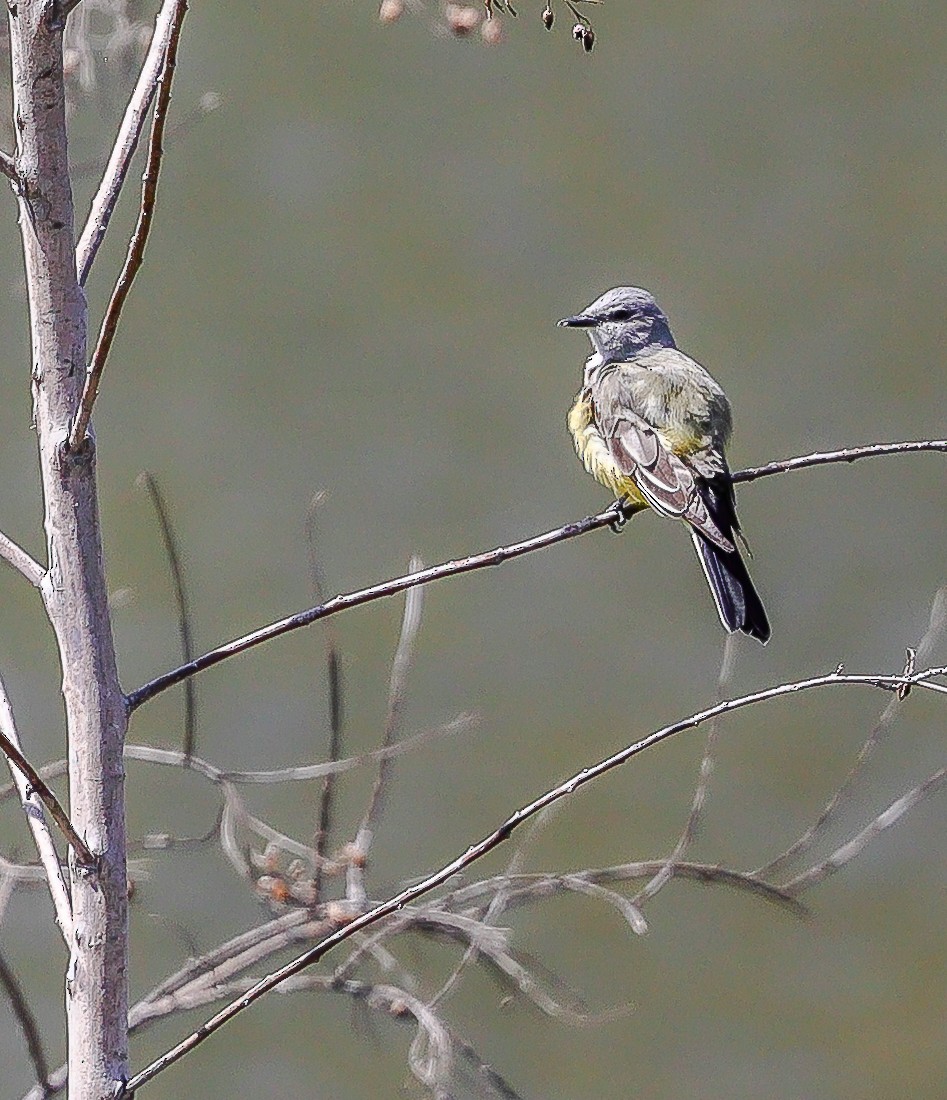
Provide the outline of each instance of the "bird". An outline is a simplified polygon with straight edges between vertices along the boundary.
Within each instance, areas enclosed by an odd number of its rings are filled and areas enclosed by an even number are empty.
[[[725,453],[732,426],[731,406],[721,387],[703,367],[676,346],[667,317],[650,292],[640,287],[620,286],[608,290],[578,314],[560,319],[558,326],[585,330],[594,350],[584,366],[583,383],[566,418],[577,454],[590,475],[615,494],[623,517],[649,507],[661,515],[682,520],[687,525],[724,629],[731,633],[741,631],[765,644],[772,635],[769,620],[736,542],[742,535],[737,516],[733,484]]]

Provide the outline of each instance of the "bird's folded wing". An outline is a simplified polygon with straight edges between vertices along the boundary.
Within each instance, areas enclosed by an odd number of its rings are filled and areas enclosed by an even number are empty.
[[[632,478],[646,500],[660,514],[685,520],[723,550],[732,551],[735,547],[712,519],[694,474],[684,461],[667,448],[653,427],[637,414],[624,406],[603,417],[598,417],[602,432],[614,460],[624,474]]]

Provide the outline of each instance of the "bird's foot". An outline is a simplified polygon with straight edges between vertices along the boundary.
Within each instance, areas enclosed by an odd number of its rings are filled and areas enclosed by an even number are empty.
[[[628,518],[624,508],[624,503],[618,499],[613,505],[614,513],[614,518],[610,521],[609,526],[612,531],[617,534],[620,534],[627,522]]]

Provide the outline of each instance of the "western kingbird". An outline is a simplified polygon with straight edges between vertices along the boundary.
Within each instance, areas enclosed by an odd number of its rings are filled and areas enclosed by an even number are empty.
[[[724,392],[707,371],[676,347],[666,316],[648,291],[638,287],[617,287],[605,293],[579,314],[559,320],[558,326],[586,329],[594,351],[585,364],[583,384],[567,417],[577,454],[590,474],[615,494],[627,514],[651,506],[657,513],[686,521],[724,628],[731,632],[741,631],[766,644],[771,634],[768,618],[735,542],[740,531],[725,447],[731,432],[731,409]]]

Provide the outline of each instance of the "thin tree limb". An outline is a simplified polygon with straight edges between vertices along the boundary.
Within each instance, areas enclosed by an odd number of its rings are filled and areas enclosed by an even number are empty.
[[[845,798],[849,795],[874,751],[888,732],[901,712],[903,694],[899,692],[891,697],[863,743],[848,774],[827,802],[818,816],[787,849],[758,868],[754,874],[771,878],[782,872],[786,865],[807,853],[823,834]],[[928,627],[912,654],[922,665],[927,663],[947,628],[947,587],[941,587],[936,591],[932,604]]]
[[[4,151],[0,150],[0,174],[8,178],[14,185],[18,185],[20,181],[19,174],[17,170],[15,158],[10,154]]]
[[[415,643],[420,626],[423,606],[423,588],[408,589],[405,601],[401,631],[390,674],[387,710],[381,748],[388,749],[397,741],[405,699],[407,675],[412,662]],[[361,854],[368,855],[382,810],[386,785],[391,773],[391,762],[389,757],[381,757],[379,764],[378,774],[372,789],[367,809],[357,832],[355,843]],[[419,556],[413,556],[409,562],[409,573],[419,571],[423,564]]]
[[[867,826],[835,851],[825,860],[801,873],[783,884],[781,888],[794,897],[820,883],[839,870],[858,855],[882,832],[891,827],[906,813],[939,788],[947,779],[947,768],[942,768],[892,803]]]
[[[138,219],[130,240],[124,264],[114,287],[104,315],[97,342],[89,363],[77,414],[69,436],[69,448],[75,452],[81,448],[85,440],[101,379],[123,307],[135,278],[144,260],[144,252],[153,219],[163,148],[162,142],[170,100],[181,26],[187,10],[187,0],[175,0],[171,27],[158,86],[146,166],[142,181],[141,199]]]
[[[175,23],[177,0],[164,0],[156,20],[154,33],[137,82],[129,101],[102,180],[92,202],[90,212],[76,249],[76,260],[79,282],[84,286],[116,205],[157,88],[169,42]]]
[[[344,726],[344,686],[340,651],[332,624],[327,622],[325,626],[324,640],[329,708],[329,760],[334,761],[341,756]],[[323,864],[331,828],[334,805],[335,773],[327,773],[323,779],[318,800],[317,822],[313,843],[317,858],[315,862],[313,885],[315,897],[319,900],[322,890]],[[325,491],[321,491],[312,498],[307,514],[306,533],[310,581],[315,600],[321,604],[325,599],[325,579],[317,551],[317,512],[326,499]]]
[[[42,804],[46,805],[57,824],[82,859],[92,866],[94,862],[91,852],[74,830],[68,816],[50,789],[22,753],[12,708],[4,684],[0,679],[0,746],[8,759],[13,780],[17,787],[47,880],[55,911],[57,924],[65,942],[70,947],[73,927],[72,906],[60,859],[42,811]]]
[[[210,1018],[200,1027],[128,1080],[117,1096],[128,1096],[203,1042],[229,1021],[286,979],[299,973],[319,960],[337,945],[429,892],[496,848],[511,836],[516,829],[547,807],[645,751],[679,733],[697,726],[716,717],[763,702],[823,687],[859,685],[895,692],[901,686],[916,686],[947,695],[947,686],[930,681],[932,677],[947,675],[947,667],[939,667],[911,675],[851,675],[838,672],[779,685],[716,704],[654,732],[594,765],[583,769],[518,810],[493,831],[437,871],[356,917],[309,950],[258,981],[244,994]]]
[[[181,655],[185,664],[194,658],[194,646],[191,625],[190,605],[184,581],[183,570],[175,533],[171,524],[169,512],[159,486],[151,473],[146,470],[139,475],[139,482],[148,493],[157,516],[171,575],[178,615]],[[192,756],[195,745],[196,723],[196,696],[193,678],[184,682],[184,731],[183,748],[185,763]]]
[[[265,642],[343,611],[451,576],[499,565],[527,554],[610,525],[616,520],[616,506],[612,505],[601,513],[556,528],[523,541],[433,566],[344,595],[339,595],[317,606],[294,614],[257,629],[207,652],[190,662],[156,677],[129,694],[128,703],[132,711],[156,695],[188,678]],[[792,458],[735,473],[732,478],[737,482],[746,482],[784,472],[833,463],[852,462],[862,458],[923,451],[947,452],[947,440],[924,440],[872,445]]]
[[[45,569],[23,549],[4,534],[0,533],[0,558],[18,571],[35,587],[39,587],[45,574]]]
[[[825,452],[815,452],[810,454],[777,461],[758,467],[752,467],[732,474],[733,483],[750,482],[770,475],[841,462],[850,463],[866,458],[930,451],[941,452],[947,451],[947,440],[933,440],[907,441],[866,445]]]
[[[46,1096],[50,1094],[47,1085],[49,1069],[38,1024],[27,1000],[22,986],[11,968],[0,953],[0,983],[6,994],[24,1036],[40,1094]]]

